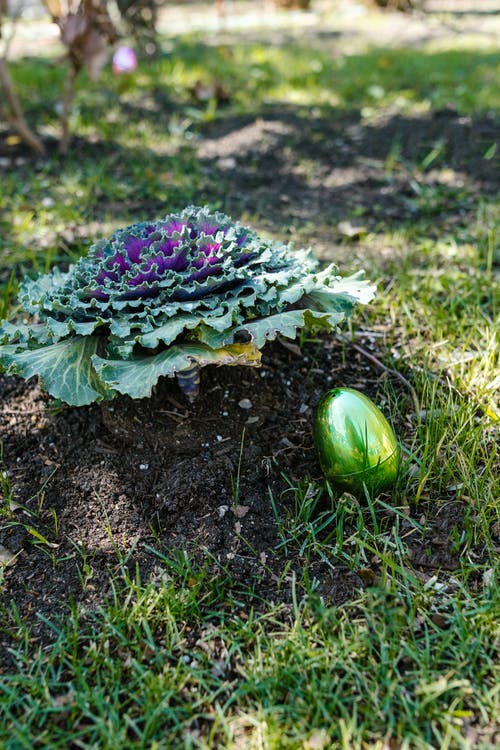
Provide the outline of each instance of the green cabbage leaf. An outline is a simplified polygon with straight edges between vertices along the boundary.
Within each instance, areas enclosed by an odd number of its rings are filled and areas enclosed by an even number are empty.
[[[334,264],[322,268],[310,250],[294,250],[291,245],[259,237],[253,230],[240,224],[221,213],[190,206],[157,222],[143,222],[121,229],[91,246],[87,254],[63,272],[57,267],[35,279],[27,279],[20,285],[19,304],[27,319],[20,323],[4,320],[0,325],[0,369],[25,378],[39,376],[43,389],[59,400],[78,406],[124,394],[137,398],[148,397],[159,378],[185,375],[207,365],[260,365],[261,347],[278,336],[293,339],[301,328],[334,329],[349,316],[355,303],[367,303],[374,297],[374,286],[359,273],[342,278]],[[193,393],[179,376],[179,382],[189,397]]]

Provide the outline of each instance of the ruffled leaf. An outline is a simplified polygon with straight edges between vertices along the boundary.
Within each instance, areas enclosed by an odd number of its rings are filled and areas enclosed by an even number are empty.
[[[111,388],[123,394],[127,394],[133,398],[142,398],[150,396],[153,387],[161,376],[173,376],[180,371],[187,370],[195,363],[201,367],[209,364],[222,365],[237,365],[242,364],[256,366],[260,364],[260,352],[250,344],[236,344],[220,349],[214,350],[200,344],[188,344],[181,346],[175,345],[156,355],[144,356],[134,356],[127,360],[110,360],[94,355],[92,359],[93,364],[101,379]]]
[[[99,341],[97,337],[79,337],[75,336],[53,344],[35,349],[28,349],[13,345],[0,346],[0,365],[6,369],[9,374],[17,374],[26,379],[36,375],[40,377],[42,387],[53,396],[71,405],[79,406],[114,396],[113,390],[101,382],[92,365],[92,356],[97,352]]]
[[[296,338],[297,330],[304,327],[330,329],[341,322],[346,316],[343,312],[324,313],[307,310],[294,310],[245,323],[233,331],[233,335],[240,333],[245,333],[249,335],[254,346],[259,349],[263,347],[267,341],[274,340],[277,335],[292,339]]]
[[[259,349],[278,335],[293,338],[301,327],[333,328],[349,315],[355,302],[369,302],[375,289],[358,274],[342,280],[334,264],[321,269],[311,250],[295,250],[289,245],[259,237],[253,230],[232,221],[224,214],[190,206],[178,214],[171,214],[159,221],[138,223],[117,231],[92,245],[87,254],[62,273],[57,267],[33,280],[25,280],[20,287],[19,301],[23,309],[37,321],[20,324],[4,322],[0,328],[0,365],[27,378],[38,373],[48,391],[68,403],[81,404],[122,393],[137,397],[148,395],[158,378],[210,363],[255,364]],[[249,339],[251,343],[238,350],[238,341]]]
[[[199,318],[192,315],[183,315],[181,314],[169,319],[164,323],[156,327],[148,333],[137,335],[134,340],[145,348],[156,348],[160,342],[167,345],[171,344],[184,330],[189,330],[195,327],[199,324]]]
[[[302,301],[306,306],[317,307],[324,310],[342,310],[349,315],[355,303],[368,304],[374,297],[376,288],[374,284],[364,278],[363,272],[359,272],[355,274],[344,278],[338,277],[329,283],[322,283],[305,295]]]
[[[50,335],[46,325],[44,323],[27,325],[25,324],[14,324],[4,320],[0,325],[0,343],[27,343],[31,341],[35,341],[44,344],[50,342]]]

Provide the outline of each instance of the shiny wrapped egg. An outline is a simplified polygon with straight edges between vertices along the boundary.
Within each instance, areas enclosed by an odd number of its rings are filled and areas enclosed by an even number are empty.
[[[131,48],[127,46],[120,46],[115,52],[113,56],[112,63],[113,72],[117,75],[119,74],[130,73],[134,72],[137,67],[137,57],[135,51]]]
[[[369,398],[359,391],[349,388],[333,388],[322,397],[315,411],[313,427],[314,440],[318,454],[321,467],[326,479],[339,488],[358,494],[363,492],[364,484],[372,495],[390,487],[396,480],[400,464],[400,450],[394,431],[382,413]]]

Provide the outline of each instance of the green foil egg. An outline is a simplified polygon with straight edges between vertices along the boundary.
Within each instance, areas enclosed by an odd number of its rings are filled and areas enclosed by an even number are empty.
[[[320,464],[325,477],[335,486],[357,494],[364,492],[364,485],[373,494],[389,488],[396,480],[400,464],[400,449],[394,432],[383,414],[368,397],[355,389],[345,388],[335,388],[326,393],[321,399],[315,411],[313,427],[314,441],[318,452]]]

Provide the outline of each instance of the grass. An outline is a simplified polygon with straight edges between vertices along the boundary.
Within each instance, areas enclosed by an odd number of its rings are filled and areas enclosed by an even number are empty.
[[[362,263],[379,282],[378,299],[358,320],[358,333],[377,332],[377,357],[410,378],[420,407],[415,410],[409,394],[387,383],[383,389],[384,409],[395,424],[407,457],[393,495],[359,502],[347,495],[338,498],[326,485],[289,479],[284,498],[268,497],[279,535],[278,549],[289,557],[278,584],[290,591],[290,606],[262,600],[257,579],[243,587],[221,566],[215,576],[211,558],[204,564],[158,549],[156,574],[143,580],[125,556],[116,567],[111,595],[100,610],[83,613],[76,604],[69,606],[67,620],[42,623],[53,631],[53,644],[39,649],[14,600],[1,605],[2,628],[16,641],[10,653],[15,669],[0,674],[0,745],[8,750],[39,748],[134,748],[365,749],[494,748],[499,708],[499,615],[498,560],[500,477],[498,447],[499,329],[498,265],[499,205],[495,197],[481,194],[471,178],[450,184],[446,143],[422,143],[412,157],[403,157],[397,139],[377,167],[383,186],[390,188],[403,178],[414,187],[407,197],[408,218],[371,223],[358,246],[347,239],[339,251],[355,269]],[[35,165],[24,158],[2,177],[0,201],[1,311],[14,312],[17,283],[25,275],[76,259],[92,239],[114,227],[196,201],[226,208],[227,182],[196,159],[196,141],[206,124],[282,108],[296,112],[303,122],[350,117],[370,129],[388,117],[419,118],[452,105],[462,117],[477,121],[498,109],[498,52],[432,44],[416,49],[376,49],[335,57],[326,42],[270,45],[235,39],[212,46],[195,36],[169,40],[170,51],[155,61],[142,63],[136,78],[113,79],[108,73],[97,83],[81,82],[72,124],[77,141],[66,159],[54,155]],[[12,69],[32,113],[49,135],[58,133],[55,109],[62,85],[60,69],[21,59]],[[414,563],[411,553],[417,546],[432,551],[431,521],[458,502],[464,510],[462,522],[449,530],[449,546],[459,561],[454,571]],[[318,561],[333,574],[348,570],[364,581],[355,600],[336,607],[321,595],[314,572]],[[227,107],[194,101],[189,89],[198,81],[219,79],[232,95]],[[11,478],[0,468],[4,505],[0,519],[2,530],[13,524]],[[332,230],[326,217],[295,228],[298,242]],[[57,516],[51,537],[30,539],[47,550],[48,563],[57,567]],[[93,569],[84,547],[77,547],[82,587],[90,584]],[[494,145],[477,132],[477,148],[485,165],[495,158]],[[298,166],[313,180],[316,164],[297,152]],[[345,210],[353,223],[369,218],[366,206]],[[265,210],[253,209],[252,222],[270,224]],[[286,229],[271,217],[272,231],[280,236]],[[232,481],[237,505],[240,472]],[[43,487],[34,503],[43,502]]]
[[[264,614],[240,609],[237,591],[227,574],[209,578],[206,569],[194,569],[186,558],[162,558],[165,570],[160,580],[144,583],[123,569],[107,608],[82,618],[75,607],[65,627],[56,626],[56,641],[50,651],[28,656],[29,644],[23,639],[14,653],[17,674],[4,676],[2,689],[4,720],[10,731],[5,748],[39,747],[64,748],[70,739],[73,747],[247,747],[251,748],[358,747],[398,741],[398,746],[419,748],[464,746],[463,732],[477,718],[493,713],[498,696],[495,632],[499,611],[498,590],[493,583],[472,597],[465,587],[453,581],[443,592],[432,578],[424,585],[417,581],[405,592],[381,586],[368,590],[360,599],[338,608],[328,607],[312,593],[307,603],[295,602],[286,624],[273,608]],[[23,621],[17,614],[20,634]]]

